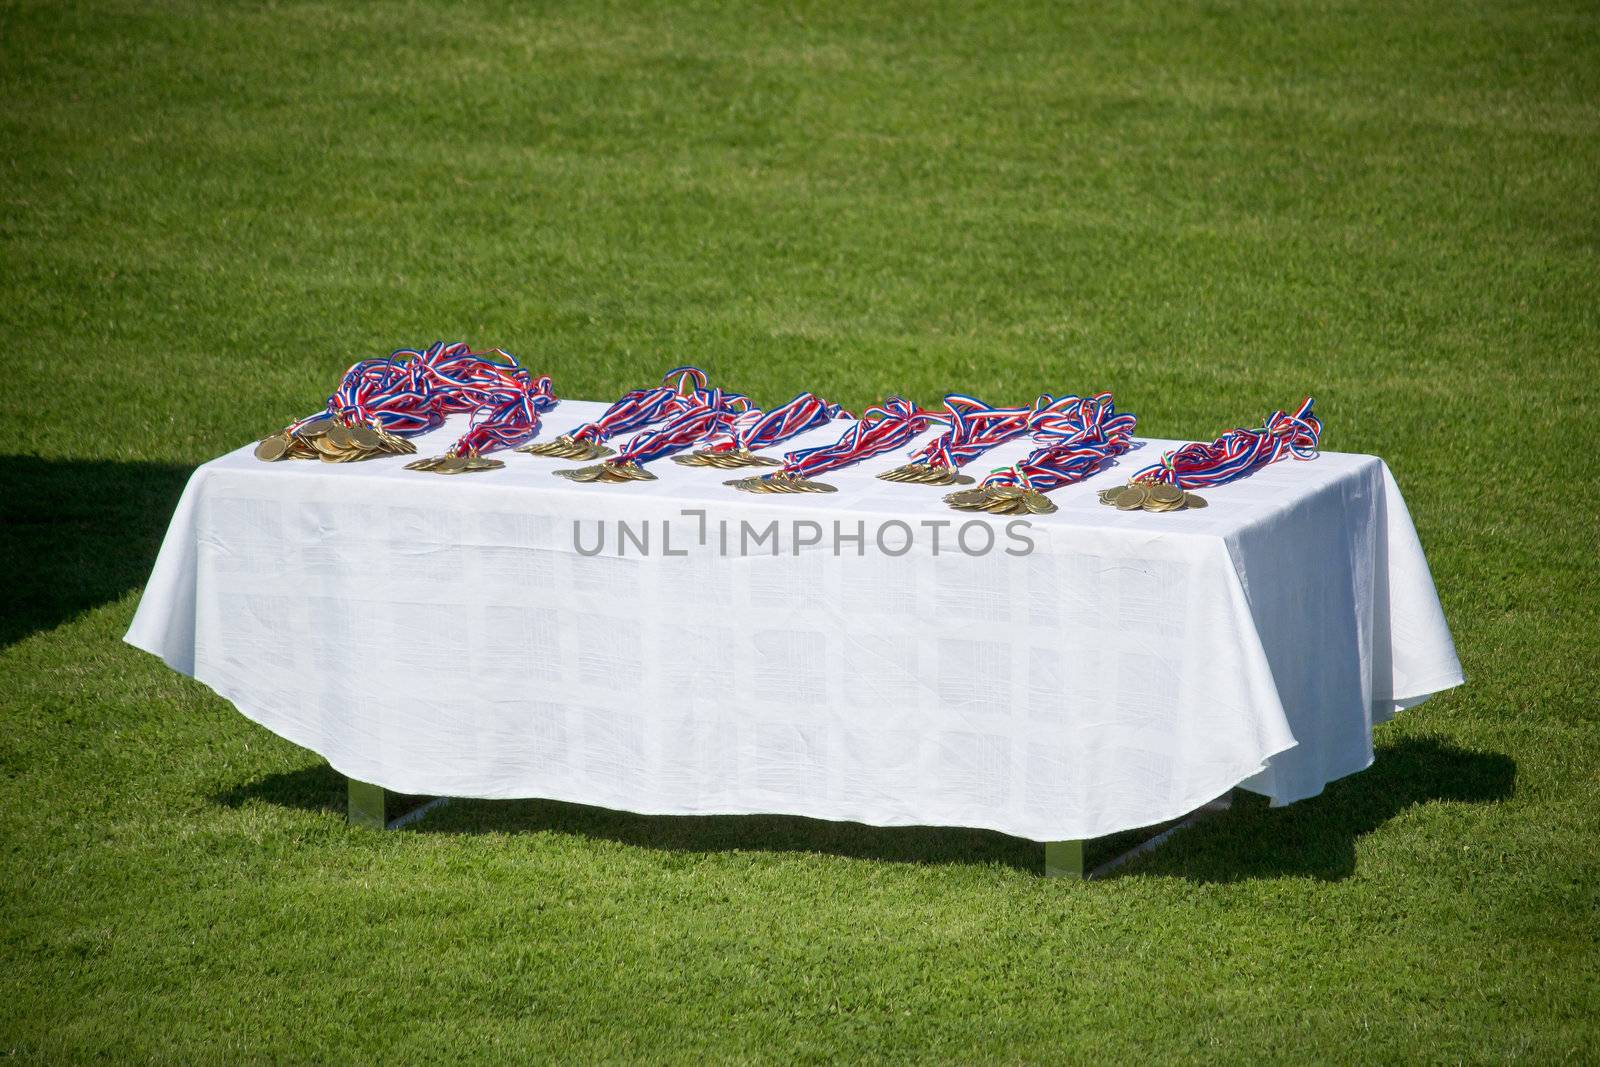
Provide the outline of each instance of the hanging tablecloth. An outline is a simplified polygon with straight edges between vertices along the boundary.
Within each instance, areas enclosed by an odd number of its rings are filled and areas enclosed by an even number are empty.
[[[339,772],[405,793],[489,798],[546,797],[645,813],[781,813],[875,824],[979,826],[1042,841],[1096,836],[1175,818],[1239,785],[1291,803],[1371,764],[1373,724],[1464,680],[1423,553],[1393,477],[1379,458],[1329,452],[1310,462],[1283,461],[1231,485],[1204,491],[1210,508],[1165,514],[1116,512],[1095,498],[1177,442],[1147,440],[1101,475],[1050,494],[1060,511],[1026,520],[949,510],[939,488],[883,482],[872,475],[905,459],[897,452],[827,476],[837,494],[753,496],[723,486],[734,473],[653,463],[659,481],[619,485],[573,484],[550,473],[575,464],[506,453],[503,471],[448,477],[402,470],[406,456],[349,464],[256,461],[247,447],[199,467],[184,492],[126,640],[209,686],[260,725],[325,757]],[[596,417],[603,405],[568,400],[546,416],[542,440]],[[459,421],[417,440],[420,456],[441,452],[463,428]],[[1018,440],[972,465],[979,475],[1028,451]],[[788,449],[829,442],[847,425],[841,421],[794,439]]]

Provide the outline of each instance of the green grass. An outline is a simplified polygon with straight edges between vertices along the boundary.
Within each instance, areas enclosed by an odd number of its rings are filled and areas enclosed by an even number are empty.
[[[38,1059],[416,1061],[504,1060],[1577,1061],[1594,1056],[1600,946],[1600,589],[1595,446],[1600,369],[1600,13],[1592,3],[1212,3],[1166,5],[663,5],[40,3],[0,4],[0,509],[0,945],[0,1050]],[[684,359],[769,402],[809,387],[853,406],[897,390],[926,401],[957,387],[1000,402],[1108,386],[1152,436],[1206,436],[1314,392],[1330,448],[1384,455],[1411,503],[1470,682],[1381,729],[1377,766],[1287,810],[1246,805],[1100,884],[1043,882],[1035,845],[987,833],[836,826],[793,819],[654,819],[543,802],[455,804],[404,833],[353,832],[340,823],[340,781],[315,757],[256,728],[208,691],[119,642],[188,469],[311,408],[353,357],[458,336],[510,349],[575,397],[611,396]]]

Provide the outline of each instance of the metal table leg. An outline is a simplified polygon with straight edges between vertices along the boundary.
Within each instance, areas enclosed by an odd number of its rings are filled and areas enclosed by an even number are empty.
[[[1046,877],[1057,878],[1080,879],[1084,878],[1084,842],[1080,839],[1066,841],[1046,842],[1044,846],[1044,872]]]
[[[387,827],[384,789],[380,786],[352,779],[348,779],[348,821],[350,825],[382,830]]]
[[[449,798],[437,797],[391,820],[387,818],[386,791],[380,786],[347,778],[348,806],[348,823],[353,826],[360,826],[375,829],[397,829],[420,819],[430,812],[446,803]]]

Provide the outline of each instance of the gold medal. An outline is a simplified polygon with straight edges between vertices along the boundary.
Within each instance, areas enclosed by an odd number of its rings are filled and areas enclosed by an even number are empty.
[[[832,493],[837,491],[835,486],[779,471],[769,475],[748,477],[729,481],[724,483],[742,491],[757,493]]]
[[[627,481],[633,481],[656,480],[656,476],[634,461],[620,461],[610,460],[603,464],[606,470],[603,480],[616,482]]]
[[[587,441],[579,441],[568,435],[562,435],[551,441],[520,446],[516,451],[527,454],[555,458],[582,460],[599,459],[613,454],[615,450],[606,445]]]
[[[1119,511],[1129,511],[1141,508],[1148,497],[1148,493],[1142,484],[1131,484],[1123,488],[1113,499],[1113,504]]]
[[[723,450],[701,450],[691,453],[672,456],[673,461],[681,465],[695,467],[708,467],[720,469],[733,469],[757,466],[780,466],[780,460],[757,455],[747,449],[739,448]]]
[[[976,480],[970,476],[962,474],[955,468],[923,463],[913,463],[879,473],[877,477],[883,480],[907,483],[943,486],[962,484],[971,484]]]
[[[558,470],[553,473],[571,480],[581,482],[597,482],[614,484],[650,480],[656,480],[656,476],[635,462],[610,460],[582,468]]]
[[[995,484],[949,493],[944,498],[945,502],[957,510],[982,511],[994,514],[1051,514],[1058,508],[1045,494],[1035,490],[1007,484]]]
[[[381,429],[374,430],[379,439],[379,447],[391,454],[415,454],[416,450],[415,444],[408,440]]]
[[[254,449],[255,458],[267,462],[277,461],[283,459],[291,448],[291,441],[288,433],[280,433],[261,440]]]
[[[418,459],[405,464],[405,469],[448,475],[465,474],[500,469],[505,466],[504,461],[482,457],[476,450],[463,454],[447,453],[441,456],[427,457]]]
[[[1161,505],[1182,505],[1184,491],[1171,484],[1162,482],[1151,485],[1148,490],[1149,497],[1154,502]]]
[[[987,488],[979,488],[961,490],[945,495],[944,500],[952,506],[959,508],[975,507],[981,505],[982,501],[987,500]]]
[[[1203,498],[1185,491],[1178,486],[1164,482],[1132,482],[1126,485],[1102,490],[1098,493],[1099,503],[1125,511],[1141,510],[1153,513],[1163,513],[1191,508],[1197,509],[1206,507],[1207,503]]]
[[[307,442],[322,459],[329,461],[337,460],[342,455],[344,450],[335,445],[326,434],[307,438]]]
[[[320,454],[303,438],[297,436],[291,439],[288,450],[286,454],[287,458],[297,460],[316,460],[320,458]]]
[[[1021,502],[1028,512],[1034,514],[1048,514],[1057,511],[1057,506],[1044,494],[1034,490],[1026,490],[1023,495]]]

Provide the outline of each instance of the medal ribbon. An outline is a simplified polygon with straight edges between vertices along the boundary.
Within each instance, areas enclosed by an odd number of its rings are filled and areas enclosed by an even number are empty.
[[[705,389],[708,381],[707,375],[697,368],[684,366],[675,368],[663,376],[662,385],[652,389],[630,391],[609,407],[599,418],[572,431],[567,435],[575,440],[599,444],[618,434],[648,426],[688,409],[696,392]]]
[[[925,429],[931,421],[943,422],[941,416],[919,408],[909,401],[899,397],[890,397],[881,404],[867,408],[860,420],[850,427],[839,440],[831,444],[790,452],[785,455],[781,473],[791,477],[808,478],[848,466],[903,445]]]
[[[456,455],[485,452],[516,446],[537,434],[540,413],[557,403],[549,377],[535,377],[506,352],[497,349],[491,354],[472,353],[465,344],[434,346],[412,363],[416,373],[426,381],[435,399],[435,409],[442,413],[472,412],[471,426],[446,453]]]
[[[455,448],[491,449],[517,443],[537,433],[538,414],[557,403],[552,383],[547,376],[534,377],[509,354],[497,349],[492,354],[472,352],[467,344],[437,342],[425,351],[399,349],[386,358],[362,360],[348,369],[322,411],[292,424],[290,433],[314,419],[330,416],[341,423],[372,425],[398,436],[413,436],[439,426],[447,414],[473,411],[473,426]]]
[[[1101,393],[1089,398],[1064,397],[1043,406],[1035,405],[1035,435],[1046,442],[1012,466],[995,470],[984,479],[982,485],[1016,485],[1043,493],[1082,480],[1109,460],[1130,450],[1136,418],[1131,412],[1115,412],[1111,393]]]
[[[1318,452],[1322,423],[1312,412],[1313,399],[1308,396],[1292,414],[1279,410],[1272,413],[1261,428],[1230,430],[1211,443],[1190,443],[1165,453],[1158,462],[1141,470],[1132,477],[1135,482],[1165,482],[1183,489],[1194,489],[1225,484],[1290,455],[1299,460],[1314,459]]]
[[[753,408],[740,413],[726,429],[713,432],[704,442],[709,450],[720,452],[741,449],[752,452],[763,450],[842,416],[849,417],[838,404],[828,402],[810,392],[802,392],[785,404],[767,411]]]
[[[347,370],[335,392],[328,398],[324,411],[294,424],[292,431],[312,419],[330,416],[339,422],[373,425],[398,435],[411,436],[435,427],[444,417],[432,407],[427,386],[417,387],[412,370],[399,358],[405,349],[385,358],[360,361]]]
[[[538,432],[540,414],[557,403],[551,379],[547,376],[533,377],[523,370],[525,381],[518,380],[514,387],[487,389],[480,393],[481,404],[473,413],[470,427],[447,452],[457,455],[472,453],[482,454],[499,449],[512,448],[532,439]]]
[[[689,394],[681,411],[668,417],[662,425],[636,435],[607,462],[617,464],[630,462],[641,465],[682,450],[704,440],[709,436],[726,432],[736,417],[752,408],[751,402],[745,396],[716,389],[699,388]]]
[[[994,408],[974,398],[952,393],[944,401],[949,427],[947,431],[912,454],[913,463],[959,469],[999,444],[1026,433],[1045,434],[1056,419],[1075,413],[1082,400],[1075,396],[1054,397],[1049,394],[1042,394],[1031,407]]]

